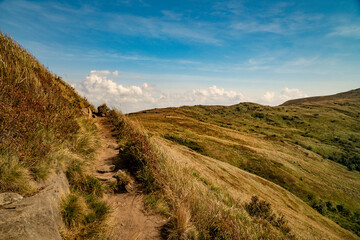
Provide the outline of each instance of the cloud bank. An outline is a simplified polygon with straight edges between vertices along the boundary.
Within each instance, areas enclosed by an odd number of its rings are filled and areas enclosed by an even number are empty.
[[[111,79],[120,76],[118,71],[111,72],[107,70],[97,71],[99,70],[92,70],[84,81],[74,84],[74,86],[79,93],[87,98],[95,107],[105,103],[111,107],[116,107],[126,113],[154,108],[169,107],[176,107],[186,105],[230,105],[239,103],[245,101],[251,101],[263,104],[272,105],[277,105],[291,99],[307,97],[309,96],[299,89],[286,87],[277,92],[271,91],[267,91],[261,98],[250,98],[239,92],[218,87],[214,85],[206,88],[180,92],[167,92],[159,89],[147,83],[138,86],[134,85],[126,86],[122,85]]]
[[[189,91],[178,93],[164,92],[144,82],[141,86],[124,86],[108,78],[120,75],[117,70],[113,72],[92,70],[85,80],[79,83],[74,84],[74,86],[79,93],[87,98],[92,103],[96,106],[105,103],[112,107],[120,108],[125,113],[137,111],[152,108],[188,105],[205,104],[217,104],[226,105],[235,104],[245,100],[244,94],[231,90],[225,90],[214,85],[205,89],[196,89]]]

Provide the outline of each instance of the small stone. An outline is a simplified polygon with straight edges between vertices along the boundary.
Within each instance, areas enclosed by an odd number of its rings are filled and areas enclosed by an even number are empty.
[[[106,173],[111,172],[115,170],[115,165],[104,165],[102,166],[101,166],[97,168],[97,172],[102,173]]]
[[[9,192],[4,192],[6,193],[1,193],[0,196],[0,206],[10,204],[17,201],[22,200],[23,198],[20,194]]]
[[[97,176],[95,177],[101,181],[112,181],[113,177],[111,176]]]

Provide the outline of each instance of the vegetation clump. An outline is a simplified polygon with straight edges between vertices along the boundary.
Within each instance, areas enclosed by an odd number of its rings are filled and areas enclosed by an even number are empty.
[[[272,225],[275,227],[279,228],[280,230],[286,234],[289,234],[291,230],[287,225],[287,221],[285,219],[284,215],[280,214],[279,216],[274,213],[272,211],[270,203],[269,203],[264,200],[259,200],[258,196],[253,196],[250,202],[245,204],[245,208],[250,215],[253,216],[263,219],[267,221]],[[291,234],[292,238],[294,237]]]
[[[61,208],[62,210],[62,215],[66,228],[61,231],[63,239],[91,239],[99,237],[100,232],[104,231],[105,226],[103,222],[110,209],[108,205],[104,202],[100,200],[93,194],[85,195],[78,192],[74,192],[69,195],[63,200]]]
[[[108,116],[110,111],[109,107],[105,104],[101,104],[103,105],[98,106],[97,112],[98,116],[102,116],[103,117]]]
[[[343,204],[335,204],[330,201],[324,201],[315,197],[312,195],[308,195],[308,201],[309,205],[321,214],[331,219],[338,224],[350,230],[359,236],[360,236],[360,211],[358,210],[353,211],[348,208]]]

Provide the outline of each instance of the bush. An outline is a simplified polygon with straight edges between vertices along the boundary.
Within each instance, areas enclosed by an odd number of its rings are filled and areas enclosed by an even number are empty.
[[[80,195],[76,194],[70,194],[70,195],[66,197],[62,204],[62,217],[65,224],[69,228],[77,226],[81,224],[85,215],[87,208],[86,204],[84,200]]]
[[[188,208],[182,205],[176,208],[174,214],[170,219],[167,224],[165,224],[162,230],[162,233],[165,238],[169,240],[179,240],[177,239],[185,240],[196,239],[198,238],[198,234],[196,230],[196,229],[191,222],[191,214]]]
[[[109,116],[110,110],[106,104],[103,104],[99,106],[98,109],[97,115],[100,116],[104,116],[102,117],[106,116]]]
[[[61,208],[62,217],[66,227],[66,230],[61,231],[63,239],[97,239],[101,236],[100,232],[102,232],[104,227],[103,223],[110,209],[107,203],[101,200],[96,196],[92,194],[87,195],[79,193],[72,193],[63,200]]]
[[[289,234],[291,230],[287,225],[287,221],[284,216],[284,215],[281,214],[278,216],[272,211],[270,203],[269,203],[264,200],[259,200],[258,196],[254,196],[250,199],[252,200],[248,203],[245,203],[245,208],[249,214],[249,215],[263,219],[267,221],[272,225],[275,227],[280,229],[283,233],[288,234]]]

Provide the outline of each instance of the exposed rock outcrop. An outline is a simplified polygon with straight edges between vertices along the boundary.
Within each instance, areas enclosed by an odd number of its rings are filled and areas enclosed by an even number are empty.
[[[61,198],[70,192],[68,182],[65,175],[62,173],[55,174],[48,180],[43,185],[40,192],[32,196],[23,198],[23,199],[0,207],[0,240],[24,239],[29,240],[53,240],[62,239],[59,232],[59,228],[62,224],[60,209]]]
[[[1,206],[5,205],[10,204],[23,199],[23,197],[19,194],[11,192],[4,192],[6,193],[1,193],[0,196],[0,206]]]

